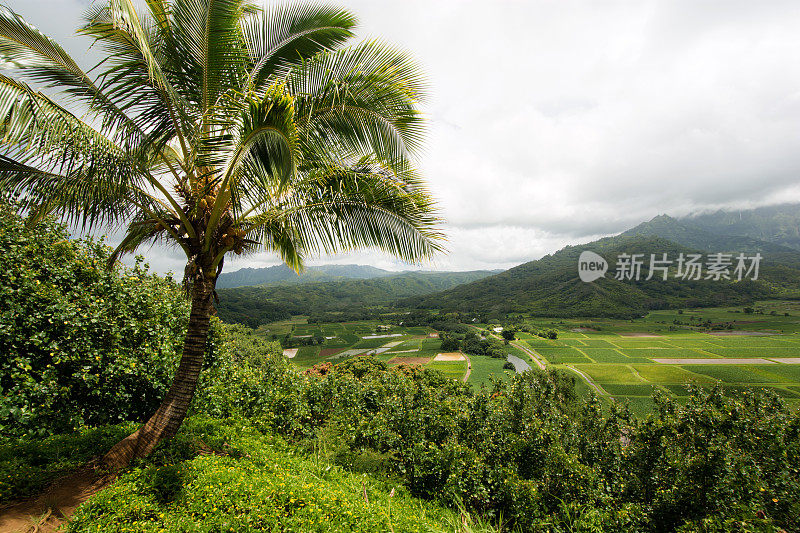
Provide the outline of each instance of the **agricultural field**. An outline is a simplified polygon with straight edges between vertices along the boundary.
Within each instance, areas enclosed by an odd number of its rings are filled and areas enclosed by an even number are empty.
[[[635,414],[643,417],[653,409],[652,393],[661,392],[683,403],[688,397],[687,385],[710,386],[718,384],[732,396],[746,389],[767,389],[782,397],[791,405],[800,406],[800,301],[766,301],[755,306],[746,314],[743,308],[710,308],[675,311],[655,311],[637,320],[522,318],[523,322],[539,329],[555,329],[559,339],[551,340],[520,331],[515,342],[507,346],[508,352],[535,368],[537,362],[521,347],[528,348],[545,365],[573,373],[578,380],[578,392],[583,395],[593,393],[607,403],[613,400],[628,403]],[[506,380],[514,372],[502,369],[505,361],[484,356],[469,356],[469,360],[434,360],[441,351],[439,339],[431,337],[435,332],[430,328],[393,326],[385,331],[378,331],[379,322],[373,321],[317,324],[308,324],[304,317],[271,324],[258,329],[264,337],[289,335],[294,337],[323,336],[327,339],[322,346],[302,346],[292,355],[291,362],[303,370],[323,361],[335,362],[369,354],[389,364],[418,364],[441,371],[450,378],[463,380],[469,370],[468,382],[474,387],[491,386],[492,378]],[[479,329],[486,329],[490,324],[472,324]]]
[[[446,376],[460,380],[466,379],[476,389],[483,384],[490,387],[492,379],[507,380],[513,371],[503,369],[505,360],[482,356],[465,356],[436,359],[441,352],[441,342],[433,329],[422,327],[410,327],[392,326],[388,329],[379,327],[385,325],[372,321],[314,324],[309,324],[305,317],[294,317],[290,320],[267,324],[257,330],[257,334],[269,339],[274,335],[279,338],[289,335],[298,339],[316,336],[326,337],[323,345],[303,346],[285,351],[285,355],[300,369],[306,369],[324,361],[337,362],[361,356],[370,355],[390,365],[407,364],[417,364],[443,372]],[[528,359],[524,352],[516,348],[511,348],[515,355]]]
[[[520,338],[549,366],[564,369],[573,373],[584,382],[580,389],[584,393],[591,391],[606,400],[613,399],[629,403],[633,412],[642,416],[653,408],[652,393],[659,391],[683,402],[688,396],[687,385],[691,383],[701,386],[721,385],[731,396],[747,389],[767,389],[782,397],[791,405],[800,406],[800,302],[769,301],[759,303],[750,314],[740,308],[711,308],[676,311],[655,311],[640,319],[627,321],[589,319],[550,321],[530,321],[538,327],[558,329],[558,340],[549,340],[523,333]]]

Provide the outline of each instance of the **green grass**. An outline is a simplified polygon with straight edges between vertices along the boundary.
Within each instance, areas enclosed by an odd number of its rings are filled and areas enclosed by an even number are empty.
[[[550,364],[581,363],[589,363],[592,361],[577,349],[564,346],[553,347],[547,346],[540,346],[534,349],[535,351],[544,357]]]
[[[467,366],[466,362],[450,362],[432,361],[425,367],[427,368],[441,371],[448,377],[462,381],[467,370]]]
[[[612,384],[606,383],[601,385],[604,390],[610,394],[616,396],[642,396],[649,397],[658,388],[652,385],[640,384]]]
[[[617,350],[606,348],[590,348],[586,347],[581,350],[596,363],[629,363],[631,359]]]
[[[741,392],[751,390],[771,391],[784,398],[800,398],[800,395],[790,390],[780,387],[771,387],[765,386],[763,387],[755,386],[735,385],[733,386],[723,386],[724,393],[729,396],[738,396]]]
[[[179,532],[190,531],[221,532],[270,531],[325,532],[378,531],[415,532],[452,530],[458,523],[458,515],[435,504],[414,498],[400,484],[352,473],[302,454],[277,437],[244,427],[241,423],[191,420],[184,424],[181,435],[166,447],[123,475],[110,487],[98,494],[78,509],[69,525],[69,532]],[[194,455],[191,442],[202,441],[225,454]]]
[[[312,366],[318,361],[320,348],[319,346],[303,346],[298,348],[298,352],[292,360],[295,365],[306,367]]]
[[[733,383],[768,383],[773,381],[770,377],[756,371],[751,367],[735,365],[688,365],[683,367],[686,370],[705,375],[724,382]]]
[[[498,378],[503,381],[507,381],[514,372],[509,370],[504,370],[503,367],[505,360],[484,356],[474,355],[470,357],[472,367],[470,377],[468,381],[476,391],[482,384],[486,384],[488,387],[491,382],[491,377]]]
[[[791,347],[782,348],[749,346],[750,347],[716,347],[708,348],[707,351],[723,357],[734,358],[760,358],[783,357],[800,357],[800,349]]]
[[[599,383],[641,383],[644,381],[635,375],[631,368],[622,365],[600,364],[576,364],[575,367],[591,377],[595,381]]]
[[[694,382],[701,384],[711,384],[716,382],[708,376],[691,372],[691,366],[680,367],[673,365],[649,364],[636,364],[632,367],[638,372],[641,377],[650,382],[658,384],[672,384],[676,383],[680,384]]]
[[[391,342],[395,342],[402,339],[399,337],[388,337],[384,338],[370,339],[365,339],[361,340],[354,345],[353,348],[360,348],[371,349],[380,347],[386,344]]]
[[[652,413],[655,405],[653,401],[650,397],[642,396],[625,396],[615,398],[615,400],[623,404],[627,404],[633,414],[640,418],[646,418],[648,414]]]

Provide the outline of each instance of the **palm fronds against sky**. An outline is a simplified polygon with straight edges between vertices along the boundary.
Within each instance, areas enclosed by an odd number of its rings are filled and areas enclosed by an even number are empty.
[[[53,214],[88,229],[123,226],[127,231],[113,258],[154,242],[174,243],[185,251],[191,269],[216,277],[225,254],[268,250],[297,270],[308,256],[374,246],[409,262],[425,260],[443,248],[434,202],[426,191],[414,161],[424,139],[425,121],[419,109],[426,85],[415,62],[399,49],[375,40],[349,45],[357,21],[353,15],[336,7],[301,3],[279,4],[264,8],[243,0],[112,0],[92,5],[79,32],[93,39],[102,62],[86,71],[62,47],[8,8],[0,9],[0,113],[3,119],[0,152],[0,188],[21,195],[23,206],[35,217]]]

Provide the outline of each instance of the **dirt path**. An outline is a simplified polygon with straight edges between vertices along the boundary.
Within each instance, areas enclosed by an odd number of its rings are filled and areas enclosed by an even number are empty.
[[[463,355],[465,358],[467,362],[467,371],[463,379],[463,381],[465,384],[468,380],[471,374],[471,361],[467,354],[463,352]]]
[[[31,499],[13,503],[4,507],[0,508],[0,533],[45,533],[56,532],[67,520],[79,505],[90,498],[110,482],[109,478],[98,476],[92,467],[85,467],[69,475],[56,481],[40,495]]]
[[[591,387],[601,396],[607,396],[608,394],[594,383],[590,377],[583,372],[579,370],[571,365],[566,365],[566,367],[573,371],[583,378],[587,383]]]
[[[541,370],[545,370],[546,366],[539,358],[537,354],[531,349],[521,344],[521,341],[512,341],[509,343],[521,350],[531,357],[531,358],[537,365]],[[490,333],[493,337],[499,340],[503,340],[502,337],[494,333]],[[480,333],[482,330],[475,326],[470,326],[475,329]]]
[[[519,341],[512,341],[511,344],[524,352],[530,356],[531,358],[537,365],[541,370],[545,370],[545,364],[539,359],[537,354],[531,349],[525,346]]]

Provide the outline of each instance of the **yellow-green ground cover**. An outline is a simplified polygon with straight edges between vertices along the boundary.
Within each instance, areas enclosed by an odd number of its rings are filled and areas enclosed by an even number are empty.
[[[268,433],[262,433],[239,422],[202,421],[188,420],[178,441],[120,477],[115,483],[95,496],[77,511],[68,527],[69,532],[233,532],[262,531],[335,532],[375,531],[418,532],[446,531],[460,522],[460,516],[433,503],[413,498],[401,484],[390,484],[365,475],[359,475],[299,453],[280,438]],[[224,442],[225,453],[201,455],[187,452],[192,439],[211,443]]]

